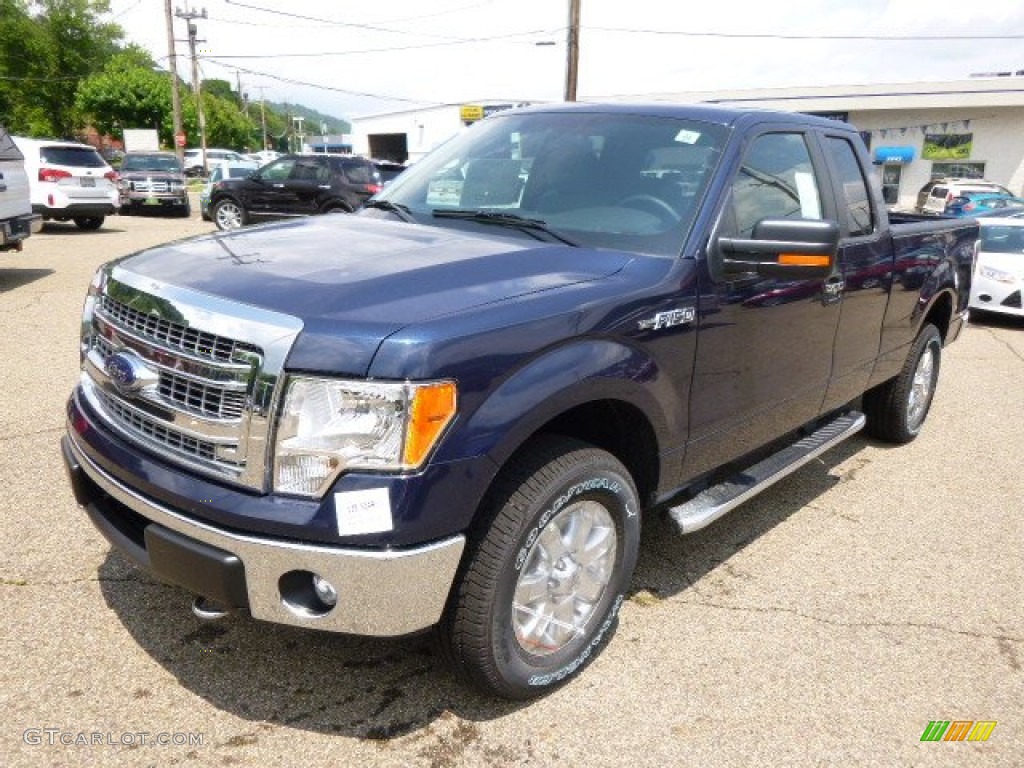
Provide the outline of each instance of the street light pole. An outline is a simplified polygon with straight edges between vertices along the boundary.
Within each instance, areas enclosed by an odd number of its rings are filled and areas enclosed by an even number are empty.
[[[569,0],[569,16],[567,34],[567,53],[566,76],[564,99],[568,102],[576,101],[578,74],[580,15],[581,0]]]

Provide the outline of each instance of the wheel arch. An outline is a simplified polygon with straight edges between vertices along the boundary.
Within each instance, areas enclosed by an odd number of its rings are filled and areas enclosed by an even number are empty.
[[[575,438],[609,452],[630,471],[644,506],[655,496],[664,471],[659,460],[670,436],[686,426],[670,424],[670,414],[684,415],[686,411],[675,389],[668,385],[668,377],[659,370],[656,362],[640,349],[609,340],[594,341],[560,347],[533,361],[502,382],[471,414],[455,439],[464,449],[486,454],[499,469],[505,466],[531,439],[544,434],[555,434]]]

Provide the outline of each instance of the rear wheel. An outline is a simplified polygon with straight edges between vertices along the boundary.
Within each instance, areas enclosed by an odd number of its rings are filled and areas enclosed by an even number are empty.
[[[105,219],[103,216],[97,216],[93,217],[76,217],[73,219],[76,225],[81,229],[89,231],[98,230],[102,225]]]
[[[927,416],[934,394],[940,368],[942,341],[940,333],[934,325],[927,324],[922,329],[914,343],[900,374],[866,393],[864,397],[864,408],[867,419],[867,431],[877,438],[896,443],[908,443],[917,437]]]
[[[611,635],[637,558],[641,523],[636,490],[628,471],[609,453],[569,438],[550,436],[534,440],[510,462],[485,502],[468,547],[465,566],[439,629],[442,649],[458,673],[480,690],[515,700],[536,697],[574,677],[598,652]]]
[[[247,223],[247,215],[244,208],[234,200],[230,198],[224,198],[217,202],[213,207],[211,216],[219,230],[230,230],[239,228]]]

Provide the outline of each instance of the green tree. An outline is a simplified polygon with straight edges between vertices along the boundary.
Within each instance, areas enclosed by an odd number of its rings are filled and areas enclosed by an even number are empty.
[[[41,101],[32,97],[37,91],[38,86],[50,78],[52,74],[46,66],[46,55],[47,45],[45,36],[30,14],[28,0],[0,0],[0,121],[13,133],[43,134],[52,132],[52,123]]]
[[[122,138],[124,128],[157,128],[162,144],[173,145],[173,125],[171,119],[171,96],[169,76],[166,72],[156,70],[148,52],[135,46],[130,46],[111,58],[101,72],[82,81],[77,91],[76,110],[102,133]]]
[[[118,25],[100,20],[109,10],[108,0],[36,0],[28,7],[43,42],[38,61],[47,79],[32,83],[30,88],[23,89],[22,98],[36,110],[41,107],[49,121],[52,135],[70,136],[83,124],[75,102],[78,83],[101,69],[118,48],[124,33]]]

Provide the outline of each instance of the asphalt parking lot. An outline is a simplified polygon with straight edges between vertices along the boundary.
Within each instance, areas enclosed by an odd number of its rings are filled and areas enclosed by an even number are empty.
[[[192,616],[189,596],[136,571],[110,549],[72,500],[60,458],[64,402],[78,375],[78,324],[85,287],[98,264],[152,244],[214,229],[198,219],[113,217],[96,233],[56,224],[30,239],[22,253],[0,254],[0,534],[0,585],[6,630],[0,648],[0,763],[7,766],[274,765],[490,766],[929,765],[1016,766],[1024,764],[1024,406],[1024,323],[993,321],[972,325],[944,355],[939,391],[924,434],[910,446],[894,448],[857,436],[710,527],[684,539],[656,520],[645,521],[644,543],[631,597],[611,645],[578,681],[530,705],[484,700],[455,683],[422,637],[388,641],[333,636],[236,618],[205,625]],[[932,720],[997,722],[986,742],[921,742],[921,735]]]

